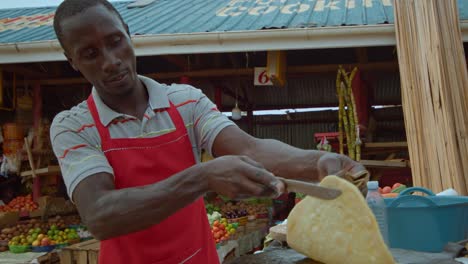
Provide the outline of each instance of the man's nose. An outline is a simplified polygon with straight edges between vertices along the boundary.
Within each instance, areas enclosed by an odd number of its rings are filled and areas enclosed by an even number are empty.
[[[116,55],[114,52],[106,50],[107,51],[103,51],[103,62],[102,67],[105,72],[114,72],[119,69],[121,62],[121,61]]]

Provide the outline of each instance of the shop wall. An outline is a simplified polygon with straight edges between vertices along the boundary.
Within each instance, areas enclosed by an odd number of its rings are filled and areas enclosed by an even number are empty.
[[[332,74],[313,74],[302,77],[290,78],[285,87],[259,86],[254,86],[252,80],[237,80],[220,83],[234,92],[238,86],[239,97],[243,97],[243,86],[246,89],[249,102],[256,110],[290,108],[319,107],[337,107],[336,86],[336,76]],[[338,116],[337,111],[323,111],[303,113],[290,113],[290,120],[284,115],[254,116],[252,135],[257,137],[277,139],[297,147],[309,149],[315,148],[314,133],[331,132],[338,131],[337,124]],[[373,106],[390,105],[397,105],[394,107],[373,109],[369,109],[371,117],[376,121],[376,129],[373,141],[387,142],[392,141],[405,141],[405,133],[402,108],[398,106],[401,102],[400,81],[398,73],[374,73],[366,76],[370,89],[370,101]],[[214,102],[215,86],[208,82],[201,82],[193,84],[201,89]],[[235,100],[232,96],[224,94],[222,100],[224,109],[230,109],[234,106]],[[247,121],[245,116],[238,124],[247,131]],[[245,110],[245,105],[240,101],[240,107]]]

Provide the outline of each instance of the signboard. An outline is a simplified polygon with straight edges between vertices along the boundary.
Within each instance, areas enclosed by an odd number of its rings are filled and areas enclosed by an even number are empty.
[[[254,85],[259,86],[272,86],[273,84],[270,79],[268,75],[267,76],[267,71],[266,67],[255,67],[254,70]]]
[[[42,26],[53,26],[54,13],[49,13],[47,14],[39,14],[27,16],[21,16],[13,18],[4,18],[0,19],[0,32],[11,30],[19,30],[25,28],[34,28]]]

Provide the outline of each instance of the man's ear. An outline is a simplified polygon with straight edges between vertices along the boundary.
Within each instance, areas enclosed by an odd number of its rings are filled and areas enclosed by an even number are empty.
[[[64,52],[64,54],[67,59],[67,60],[71,66],[75,71],[79,71],[77,67],[75,66],[71,57],[66,54],[68,53]]]
[[[124,23],[124,27],[126,31],[126,32],[130,38],[131,38],[131,37],[128,24]]]

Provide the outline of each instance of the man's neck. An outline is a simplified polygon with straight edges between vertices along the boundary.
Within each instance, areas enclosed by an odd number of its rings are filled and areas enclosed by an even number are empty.
[[[100,95],[101,99],[108,107],[117,112],[136,117],[141,120],[142,120],[145,112],[147,108],[149,97],[148,92],[144,84],[139,79],[136,86],[129,94],[125,95],[111,96],[107,95],[103,97]]]

